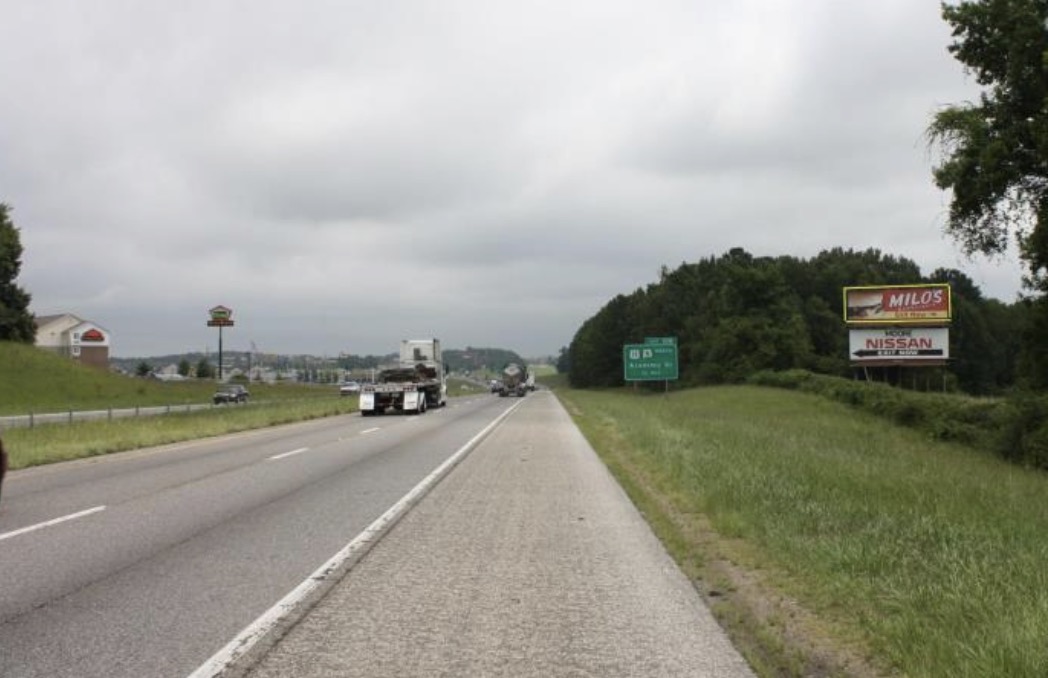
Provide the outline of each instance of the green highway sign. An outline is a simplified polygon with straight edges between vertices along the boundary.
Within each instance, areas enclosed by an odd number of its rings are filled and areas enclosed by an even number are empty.
[[[653,381],[674,380],[678,379],[678,363],[676,340],[671,337],[672,343],[648,340],[648,343],[623,345],[623,354],[624,377],[626,381]]]

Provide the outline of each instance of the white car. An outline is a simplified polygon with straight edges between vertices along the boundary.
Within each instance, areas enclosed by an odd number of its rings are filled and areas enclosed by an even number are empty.
[[[341,396],[346,396],[359,394],[361,388],[359,383],[355,381],[349,381],[340,385],[339,392]]]

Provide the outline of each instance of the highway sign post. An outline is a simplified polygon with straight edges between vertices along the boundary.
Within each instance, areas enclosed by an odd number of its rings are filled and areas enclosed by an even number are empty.
[[[678,352],[675,338],[671,337],[647,338],[644,344],[624,344],[623,351],[624,379],[629,382],[646,381],[666,381],[678,379]]]

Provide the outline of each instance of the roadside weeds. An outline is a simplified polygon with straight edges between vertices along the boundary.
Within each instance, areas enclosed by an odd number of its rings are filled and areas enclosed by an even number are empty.
[[[632,461],[630,444],[618,433],[614,420],[591,421],[570,402],[561,401],[681,569],[705,601],[733,642],[757,674],[764,677],[879,678],[892,674],[875,666],[859,639],[847,639],[836,636],[810,611],[780,591],[773,582],[782,575],[762,566],[745,543],[720,536],[703,515],[681,509],[673,494],[648,472]]]

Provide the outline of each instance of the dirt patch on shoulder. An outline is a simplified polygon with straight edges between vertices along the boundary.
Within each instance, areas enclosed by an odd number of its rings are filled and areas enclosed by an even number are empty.
[[[725,553],[745,546],[725,543],[701,516],[680,513],[668,502],[663,501],[664,516],[681,532],[685,542],[697,550],[700,558],[692,556],[686,573],[738,648],[761,676],[781,676],[879,678],[890,674],[877,668],[867,660],[865,651],[858,643],[845,641],[833,634],[826,624],[793,598],[785,595],[771,584],[772,573],[757,571],[737,563]]]

